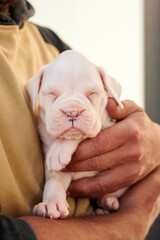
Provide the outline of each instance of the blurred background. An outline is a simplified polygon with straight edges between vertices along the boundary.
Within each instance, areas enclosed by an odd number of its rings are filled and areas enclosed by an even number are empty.
[[[152,120],[160,123],[160,109],[159,105],[160,101],[160,18],[160,0],[80,0],[51,0],[43,0],[39,1],[35,0],[29,0],[36,10],[35,16],[31,18],[31,21],[40,25],[48,27],[54,31],[72,48],[81,52],[91,61],[96,64],[105,68],[109,74],[116,78],[122,84],[122,94],[121,99],[131,99],[144,108]],[[146,240],[160,240],[160,219],[157,219]]]
[[[127,98],[133,99],[140,105],[144,106],[144,39],[143,29],[144,9],[143,0],[72,0],[43,0],[39,1],[35,0],[30,1],[35,8],[36,12],[35,16],[30,20],[34,22],[53,29],[70,47],[81,52],[88,58],[97,65],[105,67],[109,74],[116,78],[121,84],[123,88],[122,99]]]

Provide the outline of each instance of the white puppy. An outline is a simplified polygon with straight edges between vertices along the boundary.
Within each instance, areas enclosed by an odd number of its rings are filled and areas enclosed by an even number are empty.
[[[72,155],[81,141],[87,138],[92,138],[96,136],[101,129],[112,126],[115,123],[109,117],[106,110],[108,96],[114,97],[118,104],[122,106],[119,98],[121,91],[120,85],[116,80],[112,78],[101,69],[97,67],[90,62],[82,55],[75,51],[70,50],[62,53],[51,63],[41,68],[38,74],[27,82],[26,88],[33,106],[34,111],[38,97],[38,120],[39,130],[45,155],[45,174],[46,180],[42,202],[35,206],[33,212],[37,215],[53,218],[64,218],[69,214],[68,205],[66,199],[66,191],[71,181],[87,176],[94,176],[98,172],[80,172],[76,173],[68,172],[60,172],[71,160]],[[113,194],[108,195],[105,199],[105,207],[103,202],[102,207],[114,210],[118,209],[119,205],[117,198],[125,190],[121,190]]]

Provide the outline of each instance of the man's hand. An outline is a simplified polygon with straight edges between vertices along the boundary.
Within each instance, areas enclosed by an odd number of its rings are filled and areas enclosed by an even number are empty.
[[[135,223],[136,224],[137,238],[134,239],[144,239],[143,233],[146,236],[150,228],[160,213],[160,166],[155,169],[155,170],[142,180],[138,183],[131,187],[122,197],[120,201],[120,211],[118,211],[118,214],[123,214],[129,217],[129,214],[131,214],[131,218],[134,224]],[[138,237],[140,233],[141,231],[141,237]],[[128,217],[126,220],[129,219]]]
[[[93,240],[98,238],[100,240],[106,239],[107,240],[122,240],[126,239],[135,240],[140,240],[144,239],[147,234],[149,229],[158,215],[160,210],[160,167],[159,167],[143,180],[139,183],[129,189],[124,195],[121,200],[120,209],[113,214],[106,215],[102,216],[98,216],[81,218],[70,218],[63,220],[53,220],[39,217],[27,216],[21,218],[29,223],[32,228],[37,236],[38,240],[42,240],[55,239],[59,240],[63,239],[72,240],[78,239],[79,240]]]
[[[66,169],[68,171],[93,171],[97,170],[101,172],[93,178],[86,178],[73,182],[68,189],[72,196],[80,196],[97,197],[120,189],[131,185],[145,177],[147,175],[160,164],[160,126],[157,124],[151,121],[142,108],[137,105],[133,102],[128,100],[122,102],[124,106],[123,110],[117,105],[113,99],[109,99],[107,107],[108,112],[111,118],[115,119],[118,121],[115,125],[100,132],[96,138],[87,140],[81,143],[78,147],[76,153],[75,153],[71,162]]]

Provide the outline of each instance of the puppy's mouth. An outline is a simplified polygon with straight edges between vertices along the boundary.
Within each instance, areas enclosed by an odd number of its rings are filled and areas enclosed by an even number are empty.
[[[77,128],[72,126],[72,127],[64,131],[61,135],[62,135],[66,133],[73,134],[73,135],[76,134],[84,134],[81,130]]]

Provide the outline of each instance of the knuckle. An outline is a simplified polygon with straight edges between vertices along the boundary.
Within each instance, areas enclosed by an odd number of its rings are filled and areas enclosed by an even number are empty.
[[[142,175],[144,178],[144,173],[146,168],[143,163],[139,161],[140,162],[135,163],[137,164],[134,163],[131,168],[130,176],[132,181],[133,181],[132,184],[140,180],[141,178],[142,180]]]
[[[136,142],[138,142],[140,138],[140,132],[137,128],[132,126],[132,128],[130,130],[129,135],[130,139]]]
[[[142,163],[139,163],[135,165],[137,166],[134,167],[134,171],[133,172],[132,177],[134,180],[134,182],[137,182],[137,179],[138,181],[143,172],[143,168],[144,169],[142,165],[140,164]]]
[[[140,162],[142,154],[142,151],[140,147],[139,146],[135,146],[129,154],[129,157],[130,161],[136,162]]]
[[[79,188],[76,189],[77,192],[77,196],[90,197],[94,196],[94,194],[95,196],[97,191],[98,193],[98,189],[96,192],[95,184],[91,181],[89,180],[91,179],[84,179],[84,182],[82,178],[81,182],[81,186],[80,184]],[[97,184],[96,185],[97,187]]]
[[[110,189],[109,184],[106,182],[98,182],[96,188],[98,193],[103,193],[101,194],[106,193],[110,193],[111,192]]]
[[[101,156],[95,157],[93,158],[91,162],[92,166],[93,169],[98,170],[103,170],[105,167],[105,161],[103,157],[104,156],[99,155]]]
[[[70,190],[72,194],[73,192],[75,196],[82,196],[80,195],[87,196],[90,192],[90,185],[88,181],[86,180],[88,179],[81,179],[79,180],[78,180],[74,182],[70,185],[69,190]]]
[[[125,181],[123,183],[124,185],[129,186],[135,183],[136,183],[140,176],[141,170],[141,166],[140,164],[136,164],[136,166],[132,166],[134,167],[130,169],[127,174]]]
[[[106,147],[108,144],[108,142],[106,138],[104,138],[104,134],[102,130],[95,139],[94,137],[93,145],[93,149],[94,151],[103,152]]]
[[[88,186],[90,185],[85,183],[84,185],[82,182],[81,187],[81,193],[83,193],[85,195],[89,194],[91,192],[90,188],[92,187]],[[78,194],[78,191],[77,192]]]

